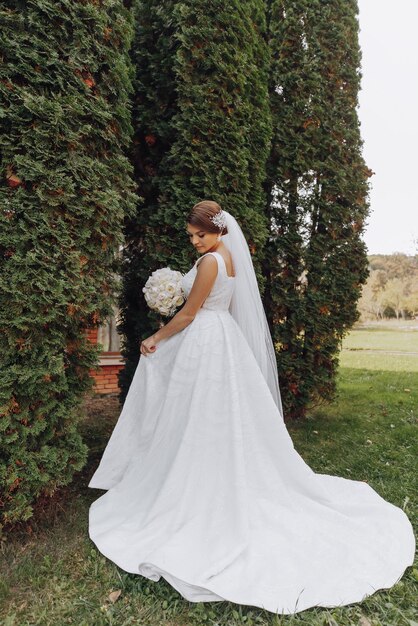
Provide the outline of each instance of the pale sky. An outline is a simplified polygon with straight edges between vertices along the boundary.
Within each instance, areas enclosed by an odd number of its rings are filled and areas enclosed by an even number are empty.
[[[401,252],[408,254],[418,254],[418,38],[417,34],[418,16],[418,0],[359,0],[360,45],[362,50],[362,79],[358,111],[361,123],[361,131],[364,142],[363,154],[367,164],[375,173],[370,179],[372,186],[370,196],[371,212],[367,220],[368,225],[363,236],[370,254]]]

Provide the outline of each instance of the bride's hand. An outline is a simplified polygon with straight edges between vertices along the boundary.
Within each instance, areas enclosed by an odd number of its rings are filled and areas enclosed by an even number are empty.
[[[140,343],[140,352],[145,356],[150,353],[154,353],[156,349],[157,341],[156,343],[154,335],[151,335],[151,336],[147,338]]]

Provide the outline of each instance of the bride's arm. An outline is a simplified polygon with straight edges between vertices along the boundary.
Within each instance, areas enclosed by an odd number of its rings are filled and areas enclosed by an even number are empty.
[[[209,294],[212,288],[216,278],[218,270],[218,263],[216,259],[213,255],[206,255],[197,266],[197,273],[190,292],[185,304],[173,317],[170,321],[157,331],[152,337],[156,343],[182,330],[192,322],[200,308]]]

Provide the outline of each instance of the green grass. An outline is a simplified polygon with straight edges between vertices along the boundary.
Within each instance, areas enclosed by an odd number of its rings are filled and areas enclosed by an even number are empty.
[[[403,321],[391,320],[386,322],[376,323],[370,323],[355,328],[343,339],[340,365],[344,368],[350,368],[366,370],[396,372],[418,372],[418,321]]]
[[[382,323],[370,323],[356,327],[344,338],[342,348],[350,350],[367,350],[390,351],[415,353],[414,356],[418,356],[418,321],[409,320],[405,321],[390,320]]]
[[[370,352],[366,355],[354,350],[354,352],[343,350],[340,364],[347,368],[360,369],[366,372],[371,371],[378,371],[414,373],[418,373],[418,355],[404,354],[400,355],[374,352]]]
[[[98,626],[159,625],[170,626],[207,625],[214,626],[295,625],[320,626],[418,626],[414,607],[417,603],[418,564],[407,570],[401,581],[389,590],[377,592],[363,602],[336,609],[312,608],[295,615],[277,617],[257,607],[240,606],[227,602],[194,604],[185,600],[162,578],[157,582],[124,572],[98,552],[88,536],[88,507],[102,492],[86,488],[88,481],[97,464],[119,411],[116,401],[96,401],[87,403],[88,418],[83,425],[85,437],[90,447],[89,464],[76,478],[73,484],[47,503],[41,503],[31,521],[32,533],[20,531],[1,544],[0,619],[5,626],[60,626],[66,624],[81,626]],[[381,354],[376,362],[374,353],[344,349],[341,354],[341,365],[338,380],[338,397],[332,404],[311,410],[306,421],[287,425],[297,450],[315,471],[368,481],[384,498],[405,510],[416,527],[416,478],[418,398],[418,356],[411,360],[408,355]],[[358,342],[358,332],[364,337],[364,345],[375,345],[375,330],[354,330],[349,342]],[[380,349],[402,342],[403,330],[395,328]],[[108,594],[121,589],[120,597],[113,603]],[[412,331],[409,340],[402,344],[407,347],[418,335]]]

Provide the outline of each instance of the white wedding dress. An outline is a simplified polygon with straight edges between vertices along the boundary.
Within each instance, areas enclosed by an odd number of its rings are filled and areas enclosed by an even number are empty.
[[[234,277],[228,277],[223,255],[212,251],[218,261],[218,273],[213,288],[190,325],[158,344],[155,353],[140,357],[124,406],[98,467],[88,486],[108,490],[89,507],[89,535],[100,551],[124,570],[157,581],[163,576],[187,601],[229,601],[287,615],[315,606],[332,607],[358,602],[379,589],[391,588],[413,562],[416,540],[406,512],[385,500],[365,482],[313,472],[296,450],[250,347],[228,308],[234,287]],[[188,295],[197,272],[196,263],[181,281]]]

